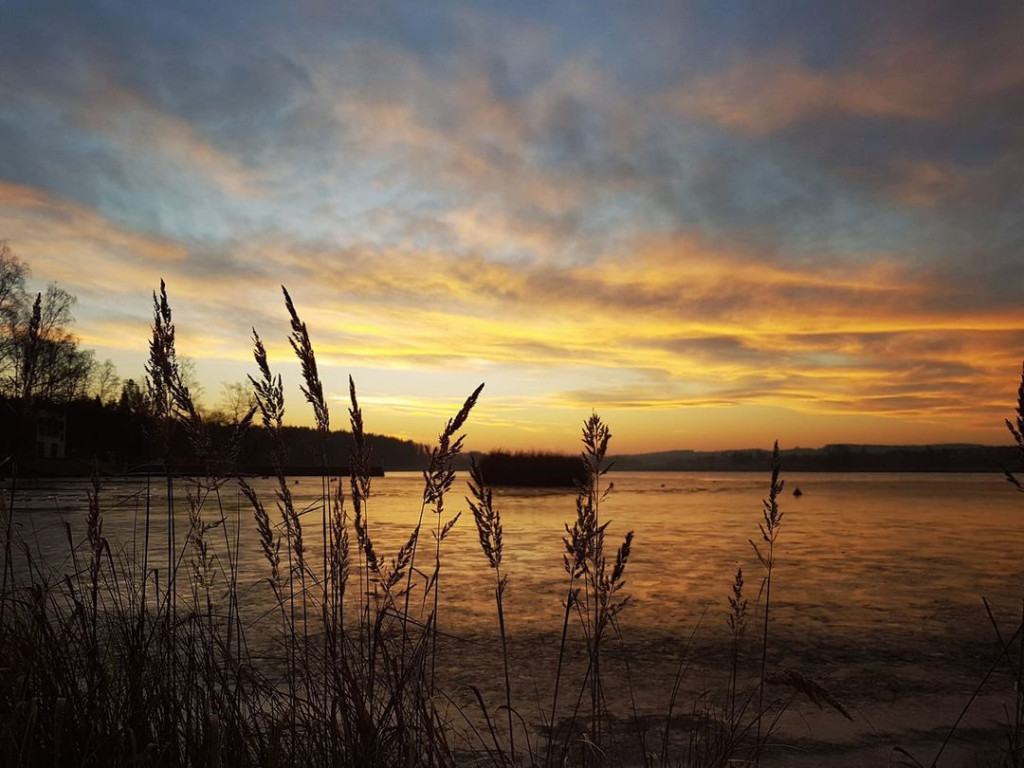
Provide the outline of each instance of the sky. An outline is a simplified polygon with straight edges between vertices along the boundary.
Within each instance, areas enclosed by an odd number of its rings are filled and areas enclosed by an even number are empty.
[[[253,372],[250,335],[257,328],[285,380],[289,421],[308,425],[313,414],[300,395],[280,285],[286,285],[313,337],[335,427],[345,426],[348,375],[356,380],[368,430],[430,442],[477,384],[487,383],[468,427],[467,448],[576,449],[581,422],[595,409],[611,425],[614,451],[822,445],[829,443],[1008,442],[1002,419],[1013,415],[1024,342],[1024,2],[917,1],[495,2],[66,2],[0,0],[0,237],[29,265],[34,289],[55,281],[77,296],[75,333],[126,378],[143,375],[155,288],[166,279],[181,353],[192,359],[211,406],[223,387]]]

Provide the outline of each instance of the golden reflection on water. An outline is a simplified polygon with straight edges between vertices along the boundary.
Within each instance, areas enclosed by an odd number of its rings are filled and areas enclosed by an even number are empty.
[[[858,720],[844,731],[836,719],[805,708],[782,726],[793,736],[847,744],[847,765],[880,764],[890,746],[950,724],[999,650],[980,598],[989,597],[1004,628],[1018,615],[1024,591],[1024,500],[997,475],[849,474],[784,475],[783,518],[773,582],[770,664],[794,667],[827,683],[832,692],[857,708]],[[628,718],[626,678],[614,664],[629,659],[638,713],[662,713],[684,647],[689,665],[684,702],[721,687],[728,659],[727,596],[737,567],[743,567],[752,615],[761,577],[748,540],[757,538],[768,473],[610,473],[615,489],[601,509],[609,548],[615,548],[629,529],[636,531],[624,589],[632,601],[620,617],[621,636],[605,648],[610,657],[606,691],[611,709]],[[505,535],[504,569],[510,580],[505,602],[515,689],[524,709],[539,722],[538,702],[549,701],[566,589],[562,537],[575,512],[573,493],[496,489]],[[491,700],[499,700],[493,579],[469,514],[462,518],[442,547],[439,675],[454,687],[472,682]],[[211,541],[216,556],[238,535],[240,599],[250,647],[274,649],[273,607],[251,513],[230,482],[220,488],[220,508],[210,496],[203,511],[209,520],[225,515],[226,524]],[[36,557],[62,573],[72,570],[63,524],[70,523],[76,543],[85,539],[85,481],[25,483],[18,496],[14,523]],[[391,555],[408,537],[418,517],[422,490],[419,473],[398,473],[374,479],[368,525],[379,553]],[[146,486],[123,481],[108,483],[101,495],[105,533],[117,558],[141,558]],[[320,559],[320,479],[302,478],[291,487],[306,530],[307,560],[317,570]],[[152,520],[150,562],[166,580],[165,505],[159,481],[151,489]],[[973,707],[973,724],[992,729],[1013,682],[996,677]],[[572,631],[566,674],[584,675],[583,639]],[[433,558],[433,539],[424,531],[419,566],[428,571]],[[179,538],[186,529],[184,481],[177,490]],[[274,510],[274,482],[254,481],[269,510]],[[464,508],[461,479],[447,505],[450,514]],[[748,630],[744,659],[757,658],[756,630]],[[358,570],[354,565],[348,594],[358,599]]]
[[[986,631],[980,598],[984,595],[1006,610],[1024,590],[1019,554],[1024,550],[1024,502],[997,474],[930,475],[914,474],[821,474],[789,475],[781,504],[784,515],[773,589],[777,623],[799,633],[818,631],[831,640],[856,639],[875,631],[900,630],[940,634],[962,630],[965,617],[974,616],[979,631]],[[767,473],[612,473],[606,477],[616,486],[601,510],[602,521],[610,519],[606,545],[615,547],[630,528],[636,534],[625,587],[632,600],[621,621],[625,632],[655,635],[689,632],[703,613],[710,633],[724,624],[725,599],[737,567],[743,567],[752,604],[759,581],[748,539],[757,538]],[[497,488],[496,499],[505,530],[505,566],[511,582],[505,603],[512,632],[546,632],[560,625],[566,580],[562,564],[564,525],[574,517],[573,493]],[[478,544],[470,515],[464,515],[442,548],[442,621],[452,633],[489,633],[494,622],[491,577]],[[23,534],[48,562],[60,564],[67,546],[62,521],[69,522],[77,539],[84,535],[85,483],[37,483],[19,493],[17,520]],[[369,508],[370,529],[379,553],[391,552],[406,540],[419,515],[421,483],[418,473],[396,473],[374,481]],[[142,539],[131,534],[144,520],[144,489],[134,483],[114,482],[103,490],[104,532],[113,543],[139,555]],[[239,572],[242,583],[258,585],[266,575],[250,512],[230,482],[220,490],[229,536],[241,536]],[[305,477],[292,486],[307,531],[308,561],[320,562],[320,479]],[[162,542],[166,524],[160,483],[152,487],[152,542]],[[273,482],[256,481],[269,509],[273,509]],[[150,567],[166,567],[165,549],[152,546]],[[465,509],[460,481],[447,508]],[[208,517],[220,515],[212,497],[206,507]],[[178,490],[179,515],[184,516],[185,490]]]

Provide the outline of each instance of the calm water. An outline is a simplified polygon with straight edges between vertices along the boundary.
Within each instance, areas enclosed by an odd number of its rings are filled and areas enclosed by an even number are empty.
[[[887,744],[926,745],[953,719],[999,648],[981,600],[987,596],[1006,627],[1020,610],[1024,589],[1024,499],[996,474],[788,474],[781,506],[784,514],[773,586],[773,661],[815,674],[859,711],[854,727],[811,717],[804,740],[847,744],[849,764],[883,755]],[[614,490],[603,508],[602,519],[612,519],[607,540],[617,546],[627,529],[636,531],[626,590],[632,599],[620,621],[642,707],[662,712],[683,642],[693,634],[693,687],[721,677],[727,640],[726,599],[737,567],[743,567],[752,605],[761,579],[747,539],[757,538],[767,473],[611,473]],[[574,514],[573,494],[499,489],[495,497],[505,529],[505,566],[510,579],[506,602],[521,691],[541,699],[557,647],[565,585],[561,536]],[[443,548],[441,629],[455,636],[447,650],[451,677],[470,678],[493,663],[493,577],[479,548],[471,517],[465,515]],[[63,523],[70,522],[77,541],[84,536],[85,484],[75,481],[25,486],[19,495],[17,520],[22,534],[50,563],[60,566],[67,549]],[[417,473],[397,473],[375,481],[369,509],[371,532],[380,553],[405,541],[418,516],[421,481]],[[142,547],[131,531],[145,515],[145,488],[117,481],[103,488],[104,533],[127,553]],[[220,492],[228,533],[241,535],[241,579],[257,603],[266,569],[258,550],[250,513],[229,483]],[[319,562],[319,479],[301,479],[292,489],[304,508],[311,562]],[[1006,681],[996,677],[969,718],[979,744],[987,739],[1005,696]],[[273,509],[272,483],[259,481],[268,509]],[[161,488],[153,486],[153,509],[165,509]],[[162,541],[164,520],[154,516],[154,541]],[[153,550],[150,565],[163,568],[167,555]],[[463,510],[461,483],[449,507]],[[217,508],[208,500],[208,517]]]

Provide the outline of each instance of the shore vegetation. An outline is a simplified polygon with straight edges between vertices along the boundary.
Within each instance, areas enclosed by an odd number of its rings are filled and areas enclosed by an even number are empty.
[[[286,290],[290,343],[302,369],[302,395],[314,414],[315,460],[323,469],[317,508],[299,509],[289,479],[283,378],[272,366],[261,334],[253,329],[251,396],[223,443],[216,443],[182,369],[169,294],[162,283],[155,293],[145,395],[166,470],[150,474],[134,541],[113,541],[104,534],[105,488],[97,473],[89,486],[86,517],[66,530],[66,560],[46,562],[20,532],[16,474],[0,498],[3,563],[0,591],[0,760],[4,766],[532,766],[757,766],[771,756],[780,720],[798,699],[850,718],[847,706],[801,670],[777,667],[773,644],[778,555],[787,545],[780,449],[770,452],[763,509],[751,511],[750,542],[761,570],[723,575],[721,623],[729,629],[728,683],[693,700],[682,699],[690,649],[683,647],[660,718],[613,718],[608,698],[609,658],[625,659],[628,696],[635,694],[627,650],[630,560],[645,544],[608,517],[611,428],[596,412],[583,420],[579,457],[572,457],[575,495],[564,526],[561,621],[553,642],[552,694],[540,709],[515,697],[506,597],[510,581],[501,511],[502,462],[473,457],[467,479],[455,470],[466,457],[467,431],[485,385],[472,389],[422,457],[422,492],[399,547],[385,552],[378,535],[370,440],[355,380],[348,380],[348,454],[340,458],[310,330]],[[473,685],[462,699],[445,685],[446,595],[461,588],[443,567],[455,525],[474,525],[481,567],[490,570],[494,624],[493,673],[503,693],[495,700]],[[261,429],[274,492],[267,497],[236,470],[246,435],[254,426]],[[239,570],[240,525],[254,529],[265,571],[255,586]],[[183,484],[170,475],[183,436],[195,475]],[[1019,759],[1024,708],[1018,697],[1006,755]],[[1024,657],[1020,627],[1006,633],[1001,665]],[[272,594],[270,614],[252,616],[248,598],[255,588]],[[1016,420],[1009,425],[1024,460],[1024,379]],[[343,461],[351,470],[346,482],[334,482],[329,469]],[[537,458],[505,455],[501,461],[524,466]],[[232,507],[228,490],[237,489],[246,507]]]

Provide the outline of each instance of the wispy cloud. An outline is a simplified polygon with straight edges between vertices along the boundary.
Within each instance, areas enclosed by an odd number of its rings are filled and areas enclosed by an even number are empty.
[[[1019,44],[1019,24],[1024,16],[1019,7],[1006,9],[1008,15],[991,17],[954,32],[947,28],[916,30],[894,37],[889,30],[865,45],[847,60],[828,68],[805,62],[797,47],[782,45],[761,55],[740,57],[720,72],[696,78],[667,97],[675,108],[710,118],[726,128],[753,134],[776,132],[794,124],[837,113],[857,117],[918,121],[957,120],[958,112],[993,98],[1002,98],[1024,86],[1024,55]]]

